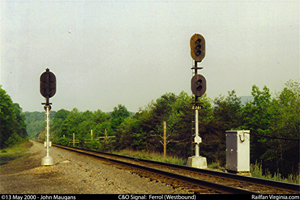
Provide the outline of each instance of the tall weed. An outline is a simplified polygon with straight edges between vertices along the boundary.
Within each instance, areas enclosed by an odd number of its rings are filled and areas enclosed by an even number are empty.
[[[265,173],[263,173],[262,164],[256,162],[255,164],[251,164],[250,167],[250,172],[253,178],[254,177],[259,178],[272,180],[276,181],[287,182],[296,184],[300,184],[300,174],[296,175],[291,174],[287,177],[289,178],[283,178],[281,174],[280,174],[278,170],[276,174],[275,172],[273,176],[267,168],[265,171]]]
[[[187,160],[181,159],[182,158],[177,158],[172,156],[168,156],[164,157],[162,154],[154,152],[144,152],[128,150],[122,150],[124,151],[116,152],[115,152],[116,154],[128,156],[138,158],[152,160],[156,161],[163,162],[180,165],[185,165],[187,164]]]

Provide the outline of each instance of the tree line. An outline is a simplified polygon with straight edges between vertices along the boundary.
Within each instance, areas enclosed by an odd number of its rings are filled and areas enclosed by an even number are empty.
[[[22,109],[18,103],[14,103],[11,98],[7,93],[2,87],[0,84],[0,149],[1,149],[12,146],[13,145],[20,141],[24,140],[28,140],[28,137],[26,129],[25,116],[22,112]]]
[[[25,116],[26,117],[25,122],[27,125],[26,129],[28,134],[29,138],[35,138],[39,136],[39,135],[43,130],[46,125],[46,117],[45,112],[39,112],[37,111],[31,112],[26,111],[23,113]],[[57,111],[50,111],[49,117],[51,121],[53,119],[56,112]]]
[[[260,162],[266,173],[280,172],[285,178],[290,174],[299,175],[299,128],[300,122],[299,107],[300,103],[299,99],[300,91],[299,82],[288,81],[282,91],[277,93],[272,97],[268,87],[264,86],[262,90],[256,85],[251,86],[253,99],[243,104],[234,90],[228,92],[227,96],[220,96],[212,100],[205,95],[200,98],[202,108],[199,112],[199,131],[203,141],[200,145],[200,155],[205,156],[209,163],[215,162],[224,167],[226,163],[226,130],[250,130],[250,157],[251,163]],[[78,142],[77,146],[99,150],[116,150],[128,149],[153,152],[163,152],[163,146],[160,142],[163,134],[163,122],[166,121],[168,139],[167,154],[184,158],[194,155],[193,145],[194,133],[193,127],[194,111],[192,107],[193,97],[182,91],[180,94],[166,93],[134,114],[130,113],[124,105],[119,105],[110,113],[105,113],[100,110],[80,112],[76,107],[70,111],[62,109],[56,112],[52,121],[51,130],[53,140],[67,145],[75,133]],[[90,131],[94,131],[94,138],[104,136],[106,131],[108,136],[115,136],[114,142],[107,143],[95,141],[84,143],[91,138]]]

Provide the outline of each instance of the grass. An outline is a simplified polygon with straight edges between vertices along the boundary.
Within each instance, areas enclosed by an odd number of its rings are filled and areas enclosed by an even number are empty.
[[[162,154],[153,152],[145,152],[129,150],[123,150],[119,152],[113,152],[116,154],[128,156],[132,157],[145,159],[152,160],[169,163],[174,164],[183,165],[187,166],[187,160],[170,156],[168,156],[164,157]],[[268,179],[277,181],[286,182],[297,184],[300,184],[300,174],[295,176],[295,175],[290,174],[287,178],[283,178],[280,173],[276,173],[273,175],[269,172],[267,171],[264,175],[263,172],[262,165],[256,163],[250,165],[250,172],[253,178],[254,177],[265,179]],[[220,163],[216,162],[217,163],[212,163],[208,165],[209,170],[210,169],[225,169],[224,167],[220,166]]]
[[[116,154],[133,157],[138,158],[151,160],[168,163],[180,165],[187,165],[187,160],[181,159],[182,158],[177,158],[172,156],[168,156],[164,157],[163,154],[152,152],[144,152],[129,150],[125,150],[118,152],[113,152]]]
[[[250,172],[253,178],[254,177],[266,179],[277,181],[292,183],[296,184],[300,184],[300,174],[296,175],[290,174],[287,178],[283,178],[281,174],[278,172],[273,175],[272,175],[267,169],[265,173],[263,173],[262,165],[256,162],[255,164],[251,164],[250,167]]]
[[[27,150],[32,146],[32,143],[29,141],[23,141],[11,147],[0,150],[0,165],[3,165],[7,163],[8,161],[13,160],[26,154]]]
[[[255,164],[251,164],[250,167],[250,172],[252,177],[253,177],[272,180],[276,181],[285,182],[296,184],[300,184],[300,175],[296,175],[296,176],[291,174],[287,177],[289,178],[283,178],[281,174],[278,172],[273,175],[267,170],[266,169],[266,173],[263,173],[262,165],[256,162]],[[220,166],[219,163],[212,163],[208,165],[208,168],[213,169],[225,169],[225,168]]]
[[[220,166],[220,164],[221,163],[218,162],[209,164],[208,165],[207,167],[210,169],[223,169],[224,171],[225,168]]]

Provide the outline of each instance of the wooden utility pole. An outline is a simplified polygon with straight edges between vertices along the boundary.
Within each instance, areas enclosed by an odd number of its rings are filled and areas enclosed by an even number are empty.
[[[167,148],[166,150],[167,146],[167,142],[166,137],[167,139],[166,132],[166,122],[165,120],[163,124],[164,130],[164,138],[163,136],[164,140],[164,144],[163,142],[164,150],[164,157],[166,157],[166,152]]]

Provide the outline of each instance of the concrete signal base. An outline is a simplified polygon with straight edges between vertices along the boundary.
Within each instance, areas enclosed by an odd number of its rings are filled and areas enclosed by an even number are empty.
[[[189,157],[188,160],[188,165],[189,167],[193,167],[202,169],[206,169],[207,167],[207,162],[206,157],[199,156],[195,157],[197,156],[191,156],[193,157]]]
[[[49,156],[48,158],[47,156],[43,158],[41,164],[42,166],[46,166],[44,165],[49,166],[55,165],[54,164],[53,158]]]

